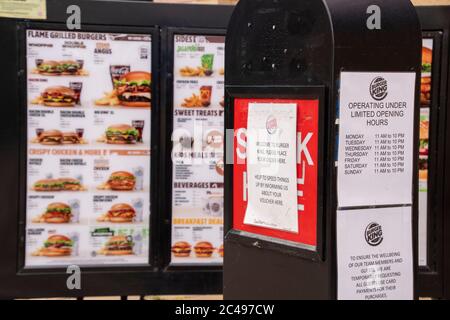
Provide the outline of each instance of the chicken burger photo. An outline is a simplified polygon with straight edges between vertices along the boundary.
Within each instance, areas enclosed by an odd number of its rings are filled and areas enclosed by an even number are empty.
[[[133,222],[134,218],[136,217],[136,213],[135,209],[131,206],[127,204],[123,203],[119,203],[112,206],[106,215],[106,219],[105,220],[115,223],[128,223]]]
[[[41,217],[41,221],[45,223],[52,223],[56,224],[69,223],[71,220],[72,214],[71,207],[65,203],[61,203],[57,202],[59,203],[52,203],[48,205],[46,210],[45,212]]]
[[[73,241],[68,237],[61,235],[54,235],[50,236],[44,244],[44,248],[40,249],[39,255],[48,257],[52,257],[69,256],[72,254]]]
[[[83,190],[83,187],[78,179],[70,178],[60,178],[56,180],[61,184],[63,190],[66,191],[79,191]]]
[[[112,125],[107,128],[106,135],[106,142],[109,144],[135,144],[137,141],[139,133],[137,129],[129,125],[125,124],[119,124],[115,125]]]
[[[136,180],[134,175],[128,172],[124,171],[119,171],[117,172],[113,172],[110,176],[107,182],[107,184],[112,190],[121,191],[131,191],[135,189]]]
[[[68,87],[62,86],[53,86],[55,87],[50,87],[45,90],[42,94],[42,101],[45,106],[58,107],[71,107],[75,106],[77,99],[77,95],[74,90]]]
[[[65,188],[64,187],[63,183],[58,180],[54,179],[43,179],[35,182],[33,188],[34,191],[43,192],[48,192],[61,191]]]
[[[174,257],[189,257],[191,253],[191,246],[188,242],[182,241],[178,242],[177,242],[172,246],[171,251],[173,253]]]
[[[121,105],[131,107],[151,107],[151,73],[147,72],[139,71],[125,73],[119,80],[115,81],[115,88],[117,96]]]
[[[133,252],[133,248],[134,244],[131,236],[113,236],[106,242],[101,252],[105,255],[130,255],[134,254]]]
[[[213,246],[210,242],[203,241],[197,243],[194,248],[195,253],[197,258],[210,258],[212,255],[214,251],[214,247]]]

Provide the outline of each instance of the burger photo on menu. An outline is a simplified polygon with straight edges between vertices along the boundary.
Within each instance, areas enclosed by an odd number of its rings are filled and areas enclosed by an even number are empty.
[[[431,102],[431,91],[432,79],[431,75],[432,71],[432,63],[433,53],[432,49],[423,46],[422,51],[422,65],[421,88],[421,93],[420,100],[422,105],[429,105]]]
[[[224,246],[223,244],[218,248],[218,252],[219,256],[223,258],[224,256]]]
[[[84,61],[82,60],[64,60],[60,61],[36,59],[36,68],[32,72],[33,74],[37,74],[49,76],[87,76],[89,73],[83,69]]]
[[[419,180],[426,181],[428,180],[428,158],[426,157],[420,157],[419,160]]]
[[[71,256],[72,252],[73,245],[73,241],[69,237],[62,235],[51,235],[45,242],[42,248],[38,249],[37,251],[32,254],[33,256],[56,257]]]
[[[174,257],[180,257],[178,258],[185,257],[189,257],[191,253],[191,246],[188,242],[184,241],[181,241],[177,242],[172,246],[171,251],[173,253]]]
[[[198,242],[194,247],[195,254],[197,258],[210,258],[215,250],[213,246],[210,242],[204,241],[200,241],[202,242]]]
[[[136,178],[132,173],[125,171],[118,171],[112,173],[106,183],[102,184],[98,189],[103,190],[126,191],[131,191],[135,190],[136,182]]]
[[[57,202],[55,203],[50,203],[43,214],[33,220],[34,223],[39,223],[60,224],[71,223],[72,214],[72,210],[70,206],[64,203]]]
[[[71,82],[71,87],[61,86],[55,86],[46,88],[39,96],[32,100],[30,104],[41,105],[48,107],[74,107],[81,102],[80,101],[81,90],[84,85],[80,82]]]
[[[73,89],[69,87],[63,86],[53,86],[47,88],[42,92],[40,96],[31,101],[32,104],[48,106],[49,107],[74,107],[79,101],[79,94]]]
[[[98,222],[102,222],[123,223],[130,223],[134,222],[136,216],[136,212],[134,208],[130,205],[125,203],[120,203],[114,205],[109,209],[107,213],[101,216],[97,220]]]
[[[136,144],[140,137],[140,132],[134,127],[130,125],[126,124],[117,124],[107,127],[105,134],[101,138],[96,141],[103,142],[109,144],[126,145],[131,144]]]
[[[134,244],[131,236],[126,236],[120,235],[118,236],[113,236],[108,239],[101,250],[100,249],[99,254],[109,256],[132,255],[134,254],[133,250]]]
[[[132,71],[121,76],[118,80],[114,80],[114,90],[110,93],[106,93],[104,97],[95,101],[96,106],[115,106],[120,105],[124,107],[147,108],[151,108],[151,73],[143,71]]]
[[[428,156],[429,152],[429,121],[427,120],[421,120],[420,123],[420,143],[419,152],[420,156]]]
[[[67,145],[84,144],[88,143],[81,137],[83,136],[79,133],[81,129],[76,130],[79,132],[62,132],[58,130],[49,130],[37,129],[35,138],[31,140],[31,143],[38,143],[42,145]]]
[[[70,178],[57,178],[55,179],[45,179],[39,180],[35,182],[32,188],[33,191],[41,192],[74,191],[85,191],[86,189],[81,183],[78,179]]]

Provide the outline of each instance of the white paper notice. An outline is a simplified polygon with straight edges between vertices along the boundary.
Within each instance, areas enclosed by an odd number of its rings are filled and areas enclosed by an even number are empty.
[[[248,113],[247,141],[248,197],[248,205],[244,220],[245,224],[298,233],[298,212],[296,156],[296,131],[297,107],[295,103],[250,103]]]
[[[413,299],[413,287],[412,234],[411,207],[396,207],[394,208],[362,209],[338,211],[337,220],[338,300],[406,300]]]
[[[338,186],[338,207],[345,207],[373,205],[408,204],[412,203],[412,179],[415,88],[415,73],[342,72],[341,77],[339,127]]]

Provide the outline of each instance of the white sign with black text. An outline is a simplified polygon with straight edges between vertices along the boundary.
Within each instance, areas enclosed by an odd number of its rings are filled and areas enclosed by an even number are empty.
[[[412,200],[412,175],[414,131],[415,73],[397,72],[388,73],[368,72],[342,72],[341,77],[339,124],[338,185],[338,207],[348,207],[374,205],[411,204]]]
[[[413,299],[413,282],[412,215],[411,206],[403,207],[347,210],[337,212],[337,231],[338,289],[338,300],[408,300]]]
[[[245,224],[298,233],[298,218],[296,150],[296,133],[297,105],[293,103],[250,103],[248,113],[247,141],[248,195],[248,205],[244,221]]]

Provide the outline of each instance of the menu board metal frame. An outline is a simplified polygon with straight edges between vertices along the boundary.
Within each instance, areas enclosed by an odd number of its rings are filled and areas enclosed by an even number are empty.
[[[159,44],[157,40],[154,45],[153,40],[158,38],[158,28],[139,28],[127,27],[115,28],[92,26],[88,26],[83,26],[83,31],[111,33],[130,33],[147,35],[151,35],[151,70],[147,70],[152,73],[152,106],[150,110],[151,127],[150,186],[157,185],[158,174],[157,161],[152,161],[153,157],[158,160],[158,150],[159,132],[157,124],[159,110],[157,82],[159,76],[157,68],[152,72],[154,62],[159,60]],[[29,143],[27,133],[27,104],[30,97],[27,97],[27,86],[26,33],[28,29],[67,31],[66,29],[57,25],[41,23],[29,23],[20,25],[20,58],[21,56],[20,67],[22,71],[19,79],[21,86],[21,119],[23,122],[21,126],[21,144],[20,149],[21,153],[20,157],[21,169],[27,168],[27,149]],[[19,225],[24,227],[19,228],[19,257],[18,266],[19,272],[24,274],[47,273],[61,271],[61,266],[53,268],[39,267],[25,267],[25,246],[27,219],[26,205],[27,201],[27,188],[31,188],[27,183],[27,169],[21,170],[20,179],[20,198]],[[96,270],[109,270],[125,267],[131,271],[140,270],[149,270],[150,267],[155,264],[155,257],[152,245],[157,242],[158,233],[151,232],[149,239],[149,258],[148,265],[129,266],[125,265],[88,265],[81,268],[86,272]],[[157,225],[158,220],[157,199],[157,193],[152,189],[150,193],[150,225]],[[156,213],[154,216],[152,212]]]
[[[427,266],[419,266],[417,277],[417,290],[420,297],[450,298],[450,252],[449,237],[450,224],[447,193],[449,189],[447,182],[450,176],[447,167],[450,148],[450,133],[448,124],[450,119],[450,100],[448,94],[450,90],[449,76],[450,72],[449,60],[450,38],[450,6],[422,6],[416,7],[421,23],[424,39],[433,39],[432,85],[430,111],[429,161],[427,207]]]
[[[438,226],[442,225],[442,210],[438,209],[440,207],[439,202],[442,201],[442,175],[438,175],[441,160],[438,155],[442,149],[443,135],[438,134],[441,126],[439,122],[441,110],[439,106],[442,100],[439,95],[441,85],[440,81],[442,72],[440,68],[442,60],[441,50],[442,48],[442,32],[435,31],[433,32],[423,32],[423,39],[432,39],[433,43],[432,84],[431,95],[431,103],[427,106],[421,106],[421,109],[429,109],[430,113],[429,149],[428,164],[428,182],[427,205],[427,224],[426,228],[427,232],[426,241],[427,252],[426,254],[427,258],[426,265],[419,265],[419,279],[422,277],[429,277],[430,275],[439,276],[442,269],[442,260],[439,254],[441,243],[437,241],[441,232]]]
[[[223,29],[189,28],[184,28],[170,27],[163,30],[163,43],[167,44],[165,56],[168,57],[162,67],[167,72],[161,72],[164,77],[163,84],[165,87],[166,95],[162,97],[161,104],[167,108],[165,113],[167,122],[164,146],[169,148],[162,153],[165,154],[165,160],[161,167],[167,178],[165,181],[166,185],[162,188],[167,196],[166,203],[162,205],[164,217],[165,225],[162,231],[162,243],[165,247],[160,250],[163,254],[162,263],[169,270],[187,271],[188,270],[201,270],[216,273],[221,277],[222,266],[202,264],[194,265],[176,265],[171,263],[172,227],[172,202],[173,180],[172,147],[172,143],[171,139],[173,130],[174,110],[173,98],[174,94],[174,39],[175,35],[180,34],[206,36],[225,36],[227,30]]]

